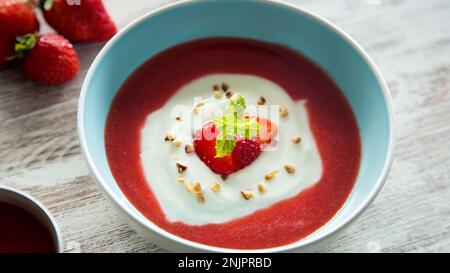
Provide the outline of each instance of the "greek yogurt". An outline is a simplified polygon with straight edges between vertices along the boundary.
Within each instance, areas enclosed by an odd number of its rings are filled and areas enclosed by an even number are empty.
[[[149,115],[141,132],[141,162],[143,167],[145,178],[157,199],[168,220],[172,222],[181,222],[192,225],[201,225],[226,222],[242,217],[296,195],[320,180],[323,170],[320,155],[309,125],[307,106],[308,101],[294,101],[279,85],[262,77],[236,74],[212,74],[194,80],[180,88],[163,107]],[[193,132],[224,110],[229,100],[224,95],[220,98],[214,97],[212,86],[225,82],[230,86],[231,92],[243,95],[247,103],[247,114],[268,118],[278,126],[278,136],[252,164],[237,172],[232,174],[224,181],[220,175],[214,173],[193,153],[186,153],[184,145],[192,145]],[[200,204],[186,188],[186,183],[200,182],[204,194],[205,202]],[[176,167],[176,162],[181,162],[188,167],[183,173],[184,183],[180,183],[177,179],[180,175]],[[163,140],[168,131],[174,135],[180,147]],[[289,113],[285,118],[276,116],[279,106],[285,107]],[[269,181],[265,181],[265,175],[276,170],[279,171],[275,178]],[[253,198],[245,200],[240,193],[244,190],[253,192]],[[296,172],[291,174],[284,169],[285,164],[296,167]],[[301,143],[296,144],[290,139],[294,136],[301,136]],[[220,190],[214,191],[210,188],[213,183],[220,183]],[[260,106],[256,103],[261,96],[266,100],[265,105]],[[265,192],[258,192],[258,186],[261,182],[265,185]],[[195,110],[199,102],[202,106]]]

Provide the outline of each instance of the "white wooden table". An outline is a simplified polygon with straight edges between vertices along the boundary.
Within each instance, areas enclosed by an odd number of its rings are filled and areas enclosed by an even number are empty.
[[[394,164],[387,183],[376,200],[360,218],[333,242],[324,248],[323,252],[420,252],[450,252],[450,0],[303,0],[294,2],[332,21],[359,41],[379,66],[391,89],[396,115],[397,143]],[[76,113],[78,96],[83,79],[91,62],[103,44],[85,44],[76,46],[81,62],[81,72],[76,79],[66,85],[55,87],[44,87],[28,82],[16,67],[0,70],[0,183],[19,188],[35,196],[46,205],[55,216],[62,232],[67,252],[161,252],[165,251],[156,245],[139,238],[110,208],[96,186],[81,155],[76,128]],[[122,27],[143,13],[172,1],[152,0],[131,0],[124,4],[122,0],[104,0],[117,24]],[[43,32],[51,31],[48,26],[43,25]]]

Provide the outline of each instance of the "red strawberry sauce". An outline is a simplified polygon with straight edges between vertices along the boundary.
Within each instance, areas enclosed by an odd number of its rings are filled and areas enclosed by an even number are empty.
[[[105,130],[106,151],[111,170],[120,188],[134,206],[144,215],[158,226],[171,233],[192,241],[214,246],[241,249],[254,249],[274,247],[289,244],[305,237],[318,229],[329,221],[345,203],[355,183],[360,164],[361,146],[358,126],[349,104],[332,79],[320,68],[302,55],[282,46],[244,39],[224,38],[212,38],[182,44],[164,51],[141,65],[126,81],[120,89],[112,103]],[[257,75],[273,81],[284,88],[294,100],[306,99],[310,123],[323,163],[323,175],[318,183],[294,197],[280,202],[250,215],[224,223],[199,226],[188,225],[180,222],[169,222],[144,177],[140,159],[140,134],[147,116],[160,107],[171,97],[178,88],[199,77],[214,73],[233,73]],[[301,165],[296,168],[301,172]],[[281,188],[283,181],[278,181]]]

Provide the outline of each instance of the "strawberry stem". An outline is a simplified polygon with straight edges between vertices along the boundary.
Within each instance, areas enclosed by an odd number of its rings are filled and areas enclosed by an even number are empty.
[[[21,36],[17,36],[16,39],[17,43],[15,45],[15,55],[5,58],[9,61],[22,58],[25,52],[34,48],[37,42],[37,41],[39,34],[37,33],[31,33]]]
[[[34,0],[37,2],[38,6],[45,10],[46,11],[50,11],[53,6],[53,0]]]

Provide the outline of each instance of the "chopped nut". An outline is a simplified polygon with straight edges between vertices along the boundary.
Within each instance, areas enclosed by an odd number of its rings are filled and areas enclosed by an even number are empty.
[[[186,185],[185,183],[186,189],[187,191],[194,194],[195,192],[193,188],[193,185],[191,183],[187,183]]]
[[[229,91],[226,92],[226,96],[229,100],[233,95],[233,92]]]
[[[177,179],[178,182],[182,184],[184,184],[185,180],[185,178],[181,176],[180,175]]]
[[[229,85],[226,83],[222,83],[222,88],[223,92],[227,92],[229,89]]]
[[[177,121],[181,121],[182,120],[182,116],[181,115],[177,115],[176,118]]]
[[[253,192],[250,190],[243,190],[240,192],[242,196],[245,200],[251,200],[249,199],[253,198]]]
[[[275,170],[271,172],[265,176],[265,180],[268,181],[272,180],[274,178],[276,178],[274,177],[278,174],[279,170]]]
[[[294,174],[296,170],[294,166],[290,165],[285,165],[284,167],[286,171],[290,174]]]
[[[282,117],[286,117],[288,115],[288,111],[286,107],[282,106],[280,106],[279,111],[280,116]]]
[[[175,147],[180,147],[182,143],[183,142],[179,139],[175,139],[174,141],[173,139],[173,145],[174,143]]]
[[[198,107],[194,107],[193,109],[193,113],[196,115],[198,115],[200,110]]]
[[[202,204],[205,203],[205,198],[203,192],[196,192],[195,194],[197,201],[197,202]]]
[[[221,99],[223,97],[223,93],[219,91],[214,91],[214,98],[217,99]]]
[[[194,106],[197,108],[204,106],[204,102],[202,101],[201,101],[197,102],[198,103]]]
[[[215,182],[211,184],[211,188],[214,192],[218,192],[221,188],[221,185],[219,183]]]
[[[257,102],[258,105],[264,105],[266,103],[266,99],[264,97],[260,97]]]
[[[266,185],[263,183],[259,183],[258,186],[258,190],[261,194],[262,193],[266,192]]]
[[[174,134],[171,132],[169,132],[166,134],[165,141],[173,141],[175,138]]]
[[[201,188],[202,190],[200,182],[195,182],[193,186],[194,193],[195,192],[201,192]]]
[[[213,85],[213,90],[216,91],[220,91],[220,86],[218,84],[214,84],[216,85]]]
[[[293,143],[297,144],[301,142],[301,137],[299,136],[293,136],[291,139]]]
[[[189,144],[185,146],[185,152],[187,153],[191,153],[195,151],[193,150],[195,150],[193,145]]]
[[[177,169],[180,174],[184,172],[187,168],[187,166],[182,164],[178,162],[176,164]]]

